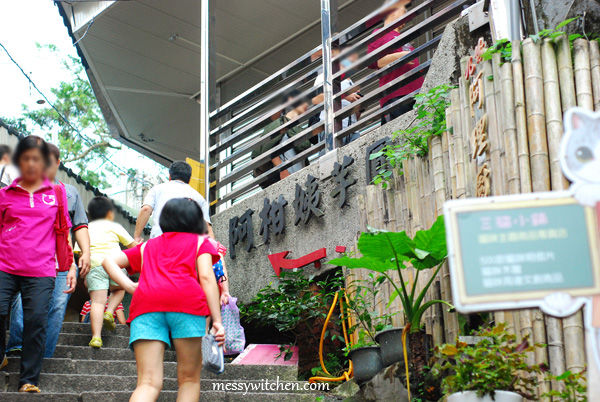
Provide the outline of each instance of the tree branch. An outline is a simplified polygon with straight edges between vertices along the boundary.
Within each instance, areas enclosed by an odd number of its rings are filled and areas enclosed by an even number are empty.
[[[83,159],[84,158],[91,152],[99,148],[103,148],[103,147],[116,149],[120,149],[120,147],[111,145],[109,141],[104,141],[94,144],[88,148],[83,152],[70,158],[64,160],[61,162],[66,163],[71,162]]]

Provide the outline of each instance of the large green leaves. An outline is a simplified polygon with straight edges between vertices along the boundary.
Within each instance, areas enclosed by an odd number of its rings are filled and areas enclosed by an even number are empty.
[[[418,231],[415,235],[414,241],[415,247],[414,256],[411,260],[411,262],[415,268],[420,269],[431,268],[437,266],[446,258],[447,254],[445,228],[443,216],[440,216],[432,226],[430,229]]]
[[[412,239],[404,232],[390,232],[378,230],[372,230],[361,234],[358,243],[358,250],[362,256],[354,257],[347,255],[329,261],[330,264],[348,267],[352,269],[363,268],[382,273],[394,288],[387,306],[389,307],[396,298],[400,298],[404,314],[415,332],[419,329],[421,318],[425,310],[437,303],[450,304],[443,301],[428,302],[424,303],[425,295],[439,272],[447,256],[445,228],[443,216],[439,216],[430,229],[418,231]],[[424,287],[416,294],[419,270],[436,268]],[[417,273],[410,287],[403,277],[403,270],[409,266],[415,267]],[[397,269],[399,280],[395,281],[386,271]]]
[[[413,240],[404,232],[371,231],[362,233],[358,242],[358,248],[362,257],[352,257],[346,256],[332,260],[328,263],[335,265],[344,266],[350,268],[364,268],[379,272],[384,272],[388,270],[397,268],[396,263],[402,267],[407,262],[418,269],[425,269],[437,266],[445,259],[447,254],[444,223],[443,216],[440,216],[430,229],[418,231]]]

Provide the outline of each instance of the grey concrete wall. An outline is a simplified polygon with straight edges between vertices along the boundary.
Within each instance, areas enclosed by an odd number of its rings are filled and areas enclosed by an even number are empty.
[[[85,209],[89,201],[95,196],[100,194],[97,189],[95,189],[78,178],[75,174],[71,173],[64,169],[60,169],[57,175],[61,182],[73,185],[78,191],[82,199]],[[18,134],[14,131],[0,125],[0,144],[6,144],[10,146],[14,149],[19,141]],[[135,227],[135,221],[130,220],[133,218],[119,208],[115,214],[115,221],[121,224],[129,233],[133,235]]]
[[[587,34],[594,32],[598,32],[600,28],[600,4],[595,0],[534,0],[539,29],[553,29],[560,23],[565,20],[573,17],[585,15],[585,30]],[[582,32],[583,25],[572,24],[564,28],[571,32]]]
[[[212,217],[213,226],[216,236],[223,244],[228,245],[228,227],[231,218],[240,216],[248,209],[254,210],[253,219],[253,231],[256,248],[247,253],[242,244],[236,246],[237,259],[231,260],[229,252],[226,261],[228,268],[231,293],[243,303],[250,301],[257,291],[273,281],[274,271],[268,259],[269,254],[287,251],[292,251],[288,258],[297,258],[323,247],[327,249],[327,259],[336,257],[335,246],[353,246],[361,230],[360,213],[356,198],[357,193],[365,193],[367,185],[365,169],[366,159],[366,148],[376,141],[387,136],[392,137],[393,133],[408,126],[414,119],[414,113],[410,112],[390,123],[366,134],[352,143],[338,150],[337,160],[341,162],[345,155],[353,157],[355,161],[350,170],[353,177],[357,179],[357,184],[349,188],[349,204],[341,210],[330,195],[334,187],[333,181],[330,177],[319,181],[319,188],[322,192],[321,208],[326,214],[321,218],[313,217],[307,225],[294,226],[294,211],[292,204],[295,197],[295,187],[298,182],[304,189],[307,176],[320,177],[320,163],[315,163],[243,201]],[[474,46],[479,35],[469,33],[467,20],[461,19],[447,26],[424,84],[424,91],[441,84],[455,82],[460,70],[459,63],[461,56],[467,54],[467,49]],[[263,207],[264,198],[275,199],[283,194],[288,203],[285,209],[286,219],[285,233],[278,237],[272,237],[270,244],[264,244],[259,234],[260,222],[259,214]],[[318,272],[312,265],[304,270],[309,275]],[[320,271],[331,268],[323,265]]]

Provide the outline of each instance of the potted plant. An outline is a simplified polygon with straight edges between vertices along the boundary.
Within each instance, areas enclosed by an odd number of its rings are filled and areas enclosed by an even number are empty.
[[[523,339],[521,343],[517,343],[516,336],[507,332],[505,323],[501,323],[494,327],[481,330],[477,334],[482,337],[474,346],[458,341],[454,344],[445,344],[435,348],[435,357],[437,361],[433,368],[434,375],[442,377],[442,390],[447,397],[446,402],[521,402],[525,399],[535,399],[535,392],[537,385],[537,374],[542,373],[542,367],[538,365],[531,365],[527,363],[527,354],[542,346],[538,344],[530,345],[527,338]]]
[[[344,280],[343,274],[340,270],[327,274],[325,278],[306,277],[302,271],[283,270],[279,277],[274,277],[274,281],[259,291],[249,304],[240,307],[240,315],[244,322],[259,327],[273,327],[278,333],[280,338],[287,345],[280,347],[281,355],[286,360],[291,359],[293,354],[292,344],[298,346],[299,362],[299,370],[302,375],[309,374],[311,369],[318,361],[318,356],[316,352],[318,348],[320,332],[334,295],[343,286]],[[341,358],[345,357],[340,351],[343,340],[341,332],[333,327],[330,331],[330,338],[333,342],[327,346],[326,352],[339,353]]]
[[[380,348],[375,339],[376,332],[391,325],[391,314],[378,315],[376,311],[378,306],[377,298],[381,283],[387,279],[383,276],[370,273],[368,279],[356,279],[350,282],[347,297],[345,304],[346,311],[353,313],[356,323],[349,328],[349,334],[357,333],[357,339],[350,348],[348,354],[353,363],[354,377],[358,384],[368,381],[384,368]]]
[[[416,346],[412,350],[417,349],[423,353],[427,349],[425,345],[425,334],[421,332],[421,320],[426,310],[436,304],[445,304],[452,308],[451,304],[443,300],[435,300],[425,301],[426,294],[441,269],[447,257],[445,230],[443,216],[439,216],[430,229],[417,231],[414,237],[410,238],[405,232],[391,232],[376,230],[362,233],[358,242],[359,257],[348,255],[329,261],[330,264],[348,267],[349,269],[364,268],[380,273],[386,280],[390,282],[394,289],[388,302],[388,308],[396,298],[400,299],[403,309],[402,313],[405,318],[405,327],[393,331],[387,330],[379,334],[378,338],[386,364],[390,364],[403,359],[402,337],[408,335],[410,343]],[[419,275],[426,270],[433,270],[429,279],[423,288],[417,293],[417,287]],[[416,271],[412,285],[408,286],[405,278],[408,267],[414,267]],[[397,271],[399,280],[393,279],[389,272]],[[422,356],[418,370],[427,359]]]

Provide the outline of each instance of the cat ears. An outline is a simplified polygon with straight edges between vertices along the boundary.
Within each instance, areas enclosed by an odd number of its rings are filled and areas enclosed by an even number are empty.
[[[592,112],[582,108],[576,107],[570,109],[565,113],[564,120],[564,129],[567,133],[569,131],[581,129],[585,127],[589,127],[591,128],[594,121],[600,121],[600,112]]]

